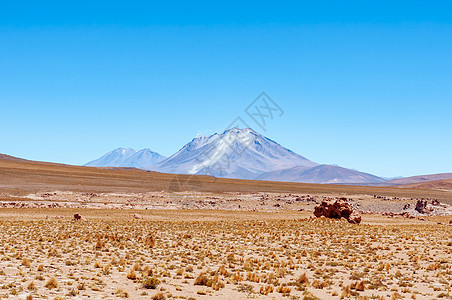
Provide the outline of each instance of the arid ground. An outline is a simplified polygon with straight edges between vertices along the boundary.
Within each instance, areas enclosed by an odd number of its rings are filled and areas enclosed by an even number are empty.
[[[420,299],[450,298],[452,278],[452,232],[450,226],[436,224],[447,221],[451,217],[432,217],[425,221],[398,217],[389,219],[376,215],[364,215],[363,223],[355,226],[344,221],[313,217],[307,212],[281,211],[277,213],[251,212],[171,210],[150,211],[89,209],[76,211],[85,218],[81,221],[71,220],[75,210],[60,208],[43,209],[2,209],[0,225],[0,298],[15,298],[32,294],[34,299],[74,298],[113,299],[119,297],[128,297],[132,299],[148,299],[154,296],[171,299],[206,299],[210,298],[229,299],[255,298],[264,299],[287,297],[294,299],[324,299],[355,298],[359,295],[363,299],[409,298]]]
[[[269,299],[276,298],[299,299],[421,299],[452,298],[452,232],[450,207],[452,192],[448,190],[390,187],[361,187],[246,181],[152,173],[136,170],[89,168],[26,161],[3,157],[0,161],[0,298],[21,299],[114,299],[122,297],[133,299],[241,299],[248,298]],[[340,220],[313,217],[313,207],[324,199],[344,198],[363,215],[359,225]],[[418,199],[437,200],[441,203],[432,215],[419,214],[414,207]],[[82,215],[82,220],[73,220],[76,213]]]

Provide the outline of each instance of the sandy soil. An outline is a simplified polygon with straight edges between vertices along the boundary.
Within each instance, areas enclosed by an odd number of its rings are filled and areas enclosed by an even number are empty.
[[[452,238],[451,213],[452,191],[406,189],[395,187],[370,187],[264,182],[245,180],[219,179],[203,176],[162,174],[137,170],[91,168],[0,158],[0,298],[23,299],[113,299],[121,298],[140,299],[240,299],[248,298],[267,299],[279,298],[302,299],[403,299],[451,299],[452,277]],[[361,225],[353,225],[341,220],[330,220],[312,217],[314,207],[324,199],[345,198],[356,209],[363,212]],[[420,214],[413,209],[418,199],[441,203],[430,207],[434,216]],[[75,212],[82,216],[81,222],[73,219]]]
[[[351,225],[344,221],[312,218],[310,212],[302,211],[255,212],[208,210],[131,210],[49,208],[45,209],[0,209],[0,297],[20,299],[32,294],[34,299],[54,299],[58,297],[70,299],[114,299],[127,296],[132,299],[148,299],[157,295],[170,299],[235,299],[252,298],[331,299],[363,297],[369,299],[380,297],[431,299],[438,297],[450,298],[452,278],[452,231],[450,226],[436,224],[450,220],[449,216],[427,218],[426,222],[398,217],[389,219],[379,215],[364,215],[362,225]],[[76,211],[84,217],[84,221],[73,221],[72,216]],[[141,219],[133,218],[138,213]]]

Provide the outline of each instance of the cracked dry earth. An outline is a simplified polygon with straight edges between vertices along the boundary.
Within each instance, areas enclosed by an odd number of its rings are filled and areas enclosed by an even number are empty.
[[[231,221],[164,221],[132,220],[128,218],[111,220],[93,219],[75,222],[69,219],[47,220],[0,221],[0,298],[27,299],[116,299],[121,297],[135,299],[242,299],[246,298],[267,299],[277,298],[298,299],[421,299],[452,298],[452,231],[450,226],[412,223],[406,221],[401,225],[353,225],[343,221],[311,218],[286,220],[270,219],[254,220],[238,219]]]

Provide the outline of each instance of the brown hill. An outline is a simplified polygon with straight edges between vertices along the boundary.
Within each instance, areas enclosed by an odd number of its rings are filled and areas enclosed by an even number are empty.
[[[427,182],[410,184],[406,185],[401,186],[405,188],[426,189],[430,189],[443,190],[452,191],[452,179],[448,179],[446,180],[429,181]]]
[[[14,161],[25,161],[27,160],[23,159],[12,156],[4,154],[1,154],[0,152],[0,160],[4,160],[7,161],[5,160]]]
[[[439,173],[441,174],[422,175],[403,178],[386,181],[387,184],[396,185],[406,185],[420,183],[434,181],[445,180],[452,179],[452,173]]]
[[[0,193],[13,193],[17,195],[24,195],[30,193],[58,190],[62,191],[99,192],[140,192],[170,190],[176,186],[180,186],[182,190],[191,190],[217,192],[264,192],[333,194],[356,195],[360,194],[390,196],[395,197],[415,197],[434,198],[446,200],[452,200],[452,192],[447,191],[427,190],[416,188],[405,189],[398,187],[381,187],[313,184],[265,181],[244,180],[217,178],[206,176],[180,175],[152,172],[134,169],[86,167],[24,160],[5,155],[0,155]]]

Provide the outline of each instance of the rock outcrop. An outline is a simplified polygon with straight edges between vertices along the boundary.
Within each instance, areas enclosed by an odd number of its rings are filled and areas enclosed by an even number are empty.
[[[350,223],[355,224],[359,224],[361,221],[361,215],[357,211],[353,210],[352,206],[344,200],[340,199],[341,200],[334,200],[322,201],[320,205],[315,207],[314,215],[317,217],[324,216],[328,218],[333,218],[337,219],[344,218]]]
[[[436,199],[431,200],[431,203],[429,203],[428,200],[425,200],[422,199],[417,201],[415,209],[418,212],[422,214],[431,214],[436,215],[440,213],[437,211],[442,209],[440,208],[448,208],[443,205]]]
[[[423,214],[427,214],[431,212],[432,210],[431,208],[427,208],[428,202],[427,200],[418,200],[416,204],[415,210],[420,213]]]

